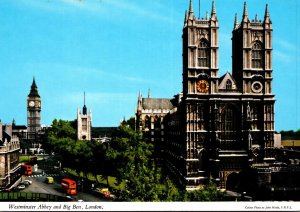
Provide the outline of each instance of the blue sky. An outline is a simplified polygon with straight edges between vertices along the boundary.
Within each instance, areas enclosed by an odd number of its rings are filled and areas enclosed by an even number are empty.
[[[42,123],[49,125],[54,118],[72,120],[76,118],[77,107],[83,107],[83,92],[86,91],[86,106],[93,111],[93,126],[117,126],[123,117],[127,118],[134,116],[139,90],[146,97],[150,87],[152,97],[170,98],[182,90],[182,48],[181,37],[185,10],[189,8],[189,0],[0,0],[0,87],[1,91],[0,118],[5,123],[10,123],[14,117],[18,124],[26,124],[26,100],[34,75],[42,100]],[[276,96],[275,113],[276,130],[300,129],[299,108],[300,90],[299,61],[299,38],[300,2],[296,0],[247,0],[249,18],[253,20],[257,12],[259,19],[263,19],[266,2],[268,3],[273,27],[273,92]],[[220,52],[219,59],[219,77],[231,68],[231,36],[235,12],[241,21],[244,0],[215,0],[219,25]],[[201,0],[201,17],[205,16],[206,10],[211,13],[211,0]],[[198,1],[193,0],[194,11],[198,17]]]

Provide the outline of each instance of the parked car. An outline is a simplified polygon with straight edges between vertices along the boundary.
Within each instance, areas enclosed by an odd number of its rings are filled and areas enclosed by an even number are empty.
[[[21,184],[20,183],[17,187],[17,189],[22,190],[26,188],[26,186]]]
[[[20,182],[19,185],[25,185],[23,186],[28,187],[30,184],[27,182]]]
[[[110,193],[108,189],[109,188],[98,188],[94,189],[94,192],[98,193],[99,194],[101,195],[99,196],[106,198],[110,198]]]
[[[47,177],[46,179],[46,183],[51,184],[53,184],[54,181],[53,177]]]
[[[32,183],[32,181],[30,180],[24,180],[21,182],[26,183],[27,183],[31,185]]]

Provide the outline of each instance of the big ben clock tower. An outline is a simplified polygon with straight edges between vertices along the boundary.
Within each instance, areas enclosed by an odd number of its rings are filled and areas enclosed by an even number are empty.
[[[38,91],[36,83],[34,77],[32,83],[30,92],[27,98],[27,123],[28,139],[34,139],[36,138],[36,134],[41,128],[41,99],[39,93],[38,95]]]

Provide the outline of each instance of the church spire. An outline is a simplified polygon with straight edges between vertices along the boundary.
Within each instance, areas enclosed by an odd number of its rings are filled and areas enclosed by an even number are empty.
[[[28,97],[40,97],[38,93],[38,91],[37,86],[35,81],[35,77],[33,77],[33,81],[31,87],[30,93],[29,93]]]
[[[245,0],[244,4],[243,17],[243,22],[249,22],[248,16],[247,5]]]
[[[85,104],[85,91],[84,94],[84,102],[83,111],[83,115],[86,115],[87,113],[87,108]]]
[[[264,20],[265,23],[269,23],[270,21],[270,17],[268,5],[267,3],[266,6]]]
[[[237,29],[239,25],[238,21],[237,12],[235,15],[234,28],[235,29]]]

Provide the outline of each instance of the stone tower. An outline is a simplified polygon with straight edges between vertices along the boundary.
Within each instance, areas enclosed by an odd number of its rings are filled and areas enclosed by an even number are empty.
[[[259,20],[258,15],[251,21],[249,20],[246,2],[245,1],[242,19],[241,23],[239,24],[236,16],[234,24],[234,28],[232,34],[232,58],[233,76],[245,99],[251,97],[252,99],[248,100],[249,116],[249,132],[251,132],[251,139],[250,149],[257,159],[271,160],[274,157],[266,151],[261,150],[271,148],[274,146],[274,107],[275,99],[272,93],[272,30],[273,32],[272,23],[270,17],[268,5],[266,5],[265,12],[263,20]]]
[[[218,77],[218,49],[219,51],[218,42],[218,18],[217,18],[215,5],[213,0],[212,6],[211,17],[208,17],[196,19],[193,11],[192,0],[190,0],[189,12],[186,12],[182,37],[183,43],[183,94],[185,98],[206,94],[215,93],[217,92],[218,82],[217,75]]]
[[[27,125],[28,139],[35,139],[38,132],[40,131],[41,127],[41,100],[35,80],[35,78],[33,78],[33,82],[32,83],[30,92],[27,98]]]
[[[210,139],[214,140],[215,136],[213,126],[213,112],[214,104],[213,95],[218,92],[218,33],[219,27],[215,4],[213,0],[210,18],[207,13],[205,18],[196,19],[193,10],[193,2],[190,0],[189,10],[185,16],[182,39],[183,41],[183,95],[181,107],[182,111],[182,118],[181,123],[186,123],[182,127],[182,138],[186,144],[182,146],[185,148],[184,154],[180,156],[184,159],[185,163],[180,169],[186,173],[183,181],[186,187],[191,187],[206,183],[209,176],[209,145],[213,143]]]
[[[274,106],[275,98],[272,92],[272,26],[268,6],[265,11],[264,20],[260,21],[257,15],[253,21],[249,21],[247,8],[245,4],[241,23],[239,23],[236,15],[232,35],[232,60],[233,68],[232,75],[228,72],[222,76],[218,77],[218,53],[219,49],[218,38],[218,20],[214,1],[212,1],[211,15],[204,18],[195,19],[193,9],[192,0],[190,0],[189,10],[185,14],[182,39],[183,43],[183,85],[182,98],[170,102],[178,102],[165,118],[165,160],[168,168],[180,184],[187,189],[196,189],[207,183],[209,178],[217,183],[219,187],[230,189],[236,187],[236,177],[244,169],[248,167],[253,163],[270,162],[274,161],[274,151],[272,151],[274,140]]]
[[[91,109],[87,114],[87,108],[85,104],[85,92],[84,95],[84,105],[82,111],[82,113],[78,107],[77,114],[77,139],[80,140],[87,140],[87,141],[91,140],[91,136],[92,118],[92,114]]]

